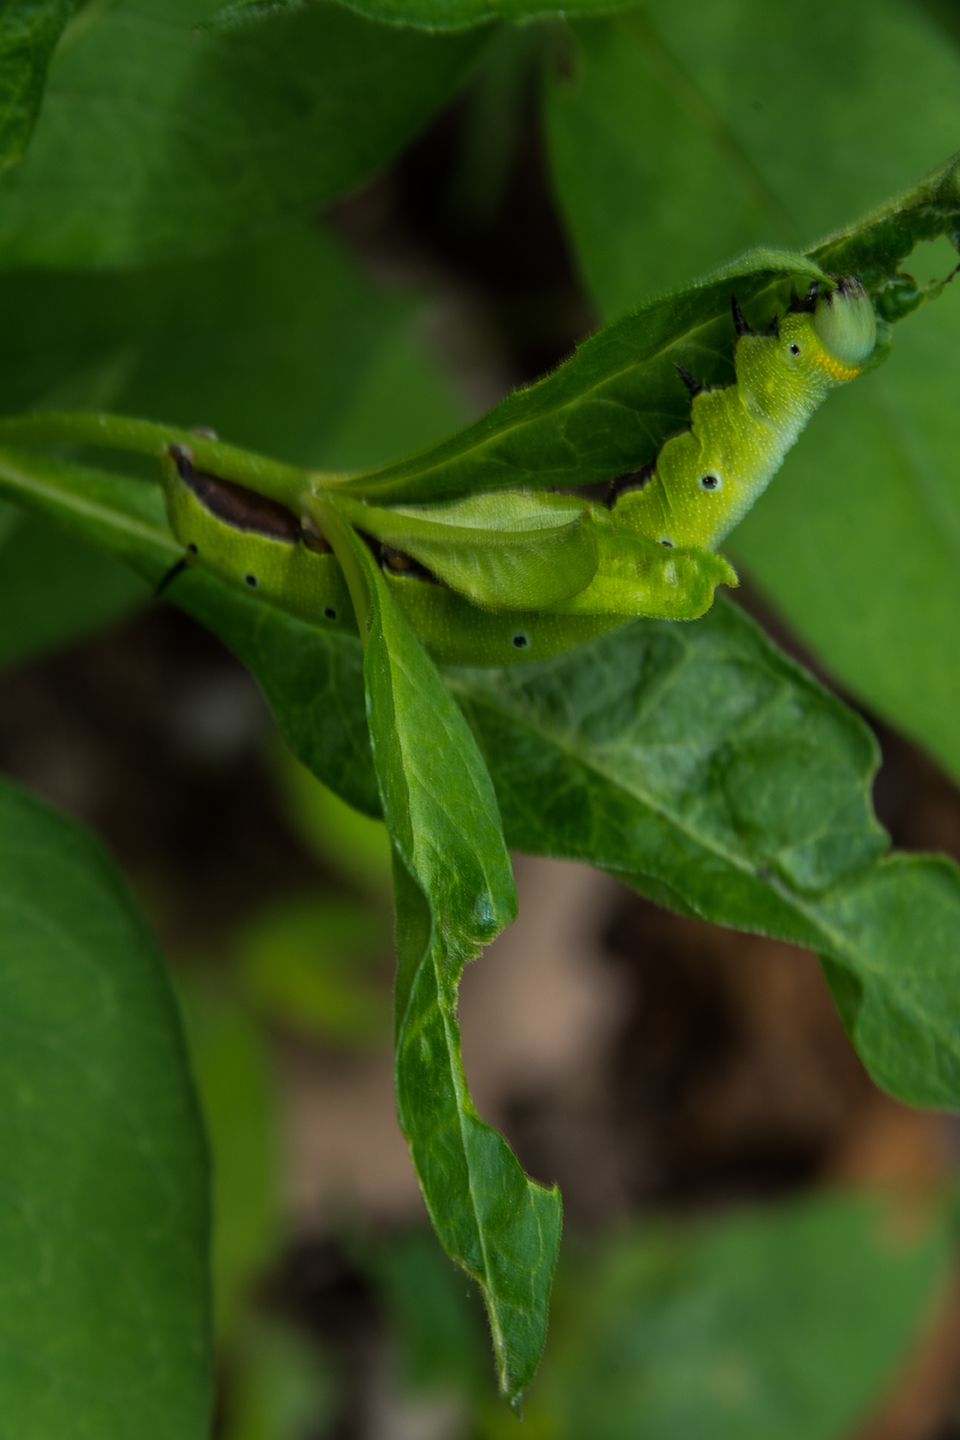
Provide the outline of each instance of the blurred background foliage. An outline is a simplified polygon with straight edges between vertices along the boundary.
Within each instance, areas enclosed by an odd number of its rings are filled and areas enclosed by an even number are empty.
[[[0,512],[0,764],[107,836],[173,959],[214,1161],[217,1324],[221,1363],[217,1434],[230,1440],[467,1440],[471,1437],[827,1440],[851,1433],[933,1440],[955,1437],[960,1331],[954,1294],[953,1122],[922,1120],[872,1092],[804,960],[610,899],[587,923],[629,975],[599,1061],[601,1100],[555,1085],[501,1087],[499,1117],[532,1173],[563,1182],[570,1217],[551,1337],[524,1428],[494,1401],[482,1311],[417,1216],[406,1170],[395,1203],[344,1192],[292,1201],[289,1173],[309,1167],[296,1107],[319,1064],[330,1096],[389,1083],[391,941],[389,854],[383,828],[348,809],[280,748],[253,686],[212,639],[159,605],[115,563],[6,505]],[[47,17],[44,44],[65,24],[26,157],[0,176],[0,408],[107,408],[195,426],[295,462],[343,469],[384,463],[434,441],[559,361],[599,322],[758,243],[802,247],[888,198],[960,147],[960,7],[952,0],[659,0],[565,20],[514,4],[515,20],[433,32],[424,25],[490,19],[482,0],[291,5],[230,28],[209,27],[213,0],[94,0]],[[960,296],[955,286],[899,327],[890,363],[830,400],[729,546],[745,572],[744,600],[778,637],[874,718],[886,754],[876,799],[899,844],[960,849],[960,646],[960,409],[954,400]],[[945,240],[913,257],[918,281],[948,274],[957,257]],[[894,1187],[879,1198],[830,1189],[849,1180]],[[23,118],[0,138],[12,158],[25,143]],[[539,914],[563,910],[564,871]],[[347,1103],[344,1144],[362,1141]],[[907,1373],[907,1401],[884,1404]]]

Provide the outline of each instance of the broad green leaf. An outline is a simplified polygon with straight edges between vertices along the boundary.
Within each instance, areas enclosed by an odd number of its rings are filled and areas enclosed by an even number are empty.
[[[364,574],[372,608],[366,658],[351,637],[322,633],[223,585],[197,569],[185,574],[177,601],[218,633],[248,664],[260,680],[288,742],[326,782],[368,814],[377,814],[377,784],[397,854],[395,873],[398,913],[397,1068],[398,1109],[435,1227],[447,1250],[477,1279],[487,1303],[503,1392],[516,1400],[534,1373],[545,1335],[547,1304],[559,1237],[559,1195],[528,1180],[503,1138],[479,1119],[469,1098],[460,1057],[455,997],[462,968],[515,915],[515,894],[492,787],[476,745],[439,675],[400,615],[371,557]],[[181,551],[158,516],[159,486],[35,457],[18,459],[0,456],[0,489],[110,549],[151,580],[162,576]],[[371,732],[362,706],[361,672],[368,688]],[[379,752],[378,778],[370,762],[370,733]],[[358,564],[367,562],[368,549],[357,541]]]
[[[206,1153],[175,1004],[161,958],[111,864],[96,843],[77,826],[6,783],[0,783],[0,978],[2,1023],[0,1137],[4,1173],[0,1214],[0,1430],[13,1440],[47,1440],[54,1435],[89,1440],[204,1440],[210,1431],[211,1387],[207,1253],[209,1220]]]
[[[542,487],[582,485],[636,469],[654,459],[665,437],[689,423],[689,393],[675,370],[679,362],[703,384],[725,384],[734,380],[731,293],[736,295],[748,319],[761,329],[790,303],[791,282],[856,267],[886,319],[880,356],[888,349],[889,324],[943,289],[939,283],[927,291],[908,282],[905,290],[898,266],[920,240],[960,234],[960,160],[955,156],[919,184],[806,254],[757,249],[673,293],[650,300],[583,343],[571,359],[541,381],[508,397],[488,414],[447,441],[407,461],[349,479],[344,490],[381,503],[427,502],[530,485],[531,475]]]
[[[960,1102],[960,1023],[954,982],[956,937],[960,932],[960,877],[949,861],[883,856],[887,841],[868,804],[877,747],[861,722],[784,656],[734,607],[719,602],[703,621],[685,625],[640,621],[553,661],[510,671],[451,671],[448,679],[479,741],[495,785],[509,843],[518,849],[587,861],[629,881],[645,894],[684,913],[805,943],[821,952],[846,1026],[873,1076],[892,1092],[913,1103],[955,1106]],[[385,809],[404,862],[396,864],[400,949],[397,1081],[401,1118],[413,1145],[432,1216],[446,1247],[484,1281],[508,1389],[519,1392],[532,1373],[540,1343],[559,1208],[555,1196],[529,1183],[500,1138],[476,1119],[462,1080],[454,1006],[456,982],[465,959],[509,914],[495,805],[437,674],[395,613],[374,610],[366,667]],[[374,814],[376,798],[365,718],[359,643],[307,627],[194,570],[187,575],[180,600],[238,651],[258,675],[292,748],[340,793]],[[6,493],[50,510],[154,576],[178,547],[149,512],[158,502],[156,487],[44,460],[7,457],[0,466]],[[368,593],[379,598],[378,572],[359,545]]]
[[[53,60],[44,104],[27,158],[0,181],[0,264],[103,265],[202,250],[257,231],[283,217],[304,215],[369,174],[390,157],[455,89],[486,37],[485,32],[443,37],[379,26],[334,3],[318,4],[254,28],[213,35],[195,30],[213,7],[213,0],[121,0],[89,11]],[[192,332],[191,317],[183,313],[184,330]]]
[[[560,1234],[560,1196],[528,1179],[503,1138],[480,1120],[469,1096],[460,1053],[457,994],[463,968],[516,914],[516,896],[492,784],[472,735],[438,673],[406,623],[365,543],[347,530],[328,532],[347,575],[365,639],[364,676],[371,741],[385,819],[394,845],[398,967],[395,993],[396,1033],[395,1078],[399,1121],[412,1155],[432,1223],[447,1252],[478,1282],[487,1308],[502,1393],[516,1404],[531,1380],[544,1344],[549,1296]]]
[[[150,592],[125,566],[35,516],[26,517],[0,553],[0,666],[11,665],[107,623],[147,597]]]
[[[613,315],[663,284],[715,262],[732,247],[776,241],[798,244],[878,202],[956,147],[960,126],[960,51],[924,6],[897,0],[812,8],[795,0],[773,8],[748,0],[718,6],[654,1],[621,16],[577,25],[566,70],[546,83],[546,115],[553,173],[582,271],[603,311]],[[950,620],[960,592],[958,433],[953,396],[958,328],[957,300],[951,291],[897,328],[892,363],[829,400],[774,483],[728,542],[791,622],[847,687],[960,773],[960,673]],[[917,297],[909,279],[944,279],[958,257],[921,245],[896,280],[892,272],[918,241],[959,234],[956,210],[943,188],[902,210],[888,205],[872,226],[809,252],[830,273],[856,271],[869,283],[881,314],[893,319]]]
[[[582,271],[603,312],[609,317],[751,245],[781,245],[796,250],[885,201],[956,150],[960,124],[960,55],[921,6],[905,0],[852,0],[839,8],[823,0],[788,0],[772,8],[759,0],[730,0],[719,6],[692,0],[647,0],[622,14],[573,24],[565,61],[547,78],[545,117],[554,180]]]
[[[80,0],[13,0],[4,7],[0,20],[0,172],[21,158],[31,136],[43,94],[49,61],[66,24],[80,6]]]
[[[955,775],[960,774],[960,682],[955,619],[960,610],[960,424],[954,400],[960,320],[960,292],[953,288],[898,328],[890,363],[835,397],[814,420],[808,440],[796,448],[765,499],[731,537],[731,547],[843,684],[898,727],[919,738]]]
[[[674,368],[679,360],[706,382],[732,380],[733,324],[729,310],[732,283],[748,315],[765,316],[788,299],[791,277],[823,276],[816,263],[801,255],[778,251],[756,251],[675,293],[652,301],[583,343],[572,358],[540,382],[510,395],[487,415],[443,443],[407,461],[351,479],[343,489],[382,504],[426,503],[454,499],[474,493],[523,488],[534,478],[538,488],[574,486],[608,478],[643,465],[655,456],[665,435],[689,421],[689,394]]]
[[[519,22],[542,18],[603,13],[622,7],[629,0],[569,0],[561,7],[556,0],[341,0],[352,10],[373,20],[387,23],[397,27],[414,27],[434,33],[460,30],[500,20]],[[219,29],[270,16],[278,11],[296,11],[306,0],[229,0],[214,16],[210,26]]]
[[[529,1408],[529,1423],[564,1440],[673,1440],[832,1440],[851,1431],[889,1388],[931,1315],[953,1261],[954,1242],[942,1213],[915,1227],[884,1198],[819,1196],[760,1212],[738,1214],[685,1229],[657,1222],[623,1232],[573,1256],[560,1268],[551,1341]]]
[[[411,331],[417,307],[380,294],[362,279],[322,232],[299,224],[217,255],[109,273],[0,272],[0,409],[17,410],[53,404],[117,406],[130,412],[165,416],[184,427],[202,423],[241,442],[306,464],[370,464],[438,437],[458,423],[458,407]],[[7,663],[77,636],[123,612],[147,593],[118,565],[35,520],[0,550],[0,663]],[[183,313],[192,316],[189,339],[185,343]]]
[[[6,319],[0,336],[0,409],[7,413],[32,409],[115,410],[156,417],[183,428],[206,425],[234,442],[304,465],[343,467],[373,463],[440,437],[461,419],[454,397],[430,366],[411,332],[420,306],[382,293],[363,278],[324,231],[298,222],[213,255],[112,271],[53,273],[37,270],[0,272],[0,307]]]
[[[283,736],[296,754],[308,754],[315,773],[364,814],[379,816],[380,807],[362,698],[362,653],[353,638],[330,631],[322,633],[242,593],[230,591],[209,575],[195,568],[179,578],[176,602],[219,635],[257,676],[277,715]],[[121,560],[155,588],[180,557],[181,549],[166,525],[160,485],[32,456],[15,457],[8,451],[0,455],[0,492],[37,514],[55,519],[63,528]]]
[[[884,857],[888,839],[871,814],[870,787],[878,759],[875,742],[863,723],[787,658],[731,602],[719,601],[704,619],[684,626],[642,620],[558,659],[507,672],[450,671],[451,684],[480,742],[497,791],[508,842],[520,851],[583,860],[622,878],[655,901],[718,923],[791,940],[819,951],[850,1035],[874,1079],[912,1104],[954,1107],[960,1102],[960,1011],[954,981],[960,925],[960,873],[950,861],[933,857]]]
[[[719,601],[703,620],[688,625],[641,620],[554,660],[509,671],[451,671],[448,678],[479,739],[496,788],[508,842],[515,849],[579,859],[620,876],[661,904],[717,922],[782,937],[812,947],[828,960],[828,976],[852,1038],[875,1080],[910,1103],[952,1107],[960,1103],[960,1018],[953,979],[960,922],[960,880],[951,862],[919,857],[883,859],[888,839],[873,818],[868,797],[878,752],[863,724],[776,649],[736,607]],[[369,815],[378,812],[361,692],[359,645],[349,637],[317,631],[193,570],[185,578],[177,600],[221,635],[257,674],[291,747],[325,782]],[[167,531],[144,517],[159,501],[154,487],[35,459],[0,459],[0,487],[32,505],[43,505],[147,574],[159,575],[178,551]]]

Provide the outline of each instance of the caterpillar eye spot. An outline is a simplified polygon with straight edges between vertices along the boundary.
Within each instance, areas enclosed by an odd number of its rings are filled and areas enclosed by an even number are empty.
[[[796,355],[800,354],[800,347],[795,344],[791,344],[789,348],[791,354]]]
[[[259,581],[257,577],[251,573],[247,573],[244,577],[244,583],[252,589],[256,589],[259,585]]]
[[[325,607],[324,614],[325,618],[331,621],[337,621],[337,611],[332,607]]]
[[[674,542],[669,538],[665,537],[661,537],[660,541],[661,545],[667,548],[674,548]]]
[[[189,553],[194,556],[198,556],[198,549],[197,545],[193,543],[189,543],[186,548]]]
[[[708,474],[701,477],[700,481],[701,487],[705,490],[712,491],[720,488],[720,480],[716,475]]]
[[[518,649],[524,649],[528,648],[530,644],[530,640],[528,635],[522,632],[518,632],[511,637],[511,643]]]

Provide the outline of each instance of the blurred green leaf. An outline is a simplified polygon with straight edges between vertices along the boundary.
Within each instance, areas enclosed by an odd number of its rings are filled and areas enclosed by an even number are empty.
[[[919,1226],[876,1197],[816,1197],[762,1213],[745,1213],[685,1230],[659,1223],[615,1236],[560,1269],[551,1342],[530,1406],[531,1422],[549,1415],[557,1440],[687,1440],[829,1440],[846,1433],[889,1385],[937,1298],[952,1262],[952,1237],[941,1216]]]
[[[960,128],[960,53],[926,8],[899,0],[858,0],[839,9],[793,1],[773,8],[748,0],[714,6],[654,0],[621,16],[575,25],[564,68],[547,81],[545,111],[554,177],[582,271],[607,315],[746,244],[803,241],[871,205],[956,147]],[[953,400],[959,300],[951,291],[897,330],[893,362],[830,400],[729,544],[840,680],[880,713],[927,744],[956,773],[960,773],[960,672],[950,619],[960,597],[960,431]],[[871,273],[888,241],[901,256],[942,231],[957,240],[956,213],[937,228],[929,205],[906,236],[898,234],[904,217],[891,211],[864,249],[855,238],[817,247],[811,255],[831,273],[858,272],[869,282],[881,311],[919,299],[908,275],[877,285]],[[932,277],[944,279],[958,256],[922,246],[906,264],[921,286]]]
[[[74,538],[52,524],[33,516],[26,518],[0,552],[0,666],[9,666],[107,623],[149,596],[149,589],[118,561]]]
[[[316,1346],[289,1325],[261,1318],[249,1323],[234,1356],[234,1372],[222,1440],[303,1440],[306,1435],[319,1435],[334,1417],[337,1389],[334,1376]]]
[[[8,0],[0,16],[0,172],[21,158],[30,139],[43,96],[49,62],[66,24],[80,7],[82,0]]]
[[[212,1272],[218,1337],[233,1343],[243,1323],[244,1308],[252,1282],[272,1258],[278,1241],[277,1182],[279,1143],[277,1132],[278,1098],[264,1039],[255,1021],[238,1002],[201,976],[182,973],[178,984],[189,1044],[191,1066],[198,1087],[211,1155],[213,1214]]]
[[[322,782],[285,746],[276,750],[274,769],[286,801],[287,814],[301,835],[320,858],[375,895],[389,893],[392,879],[392,853],[389,836],[383,823],[360,813]]]
[[[0,501],[0,551],[6,545],[21,522],[22,517],[21,513],[15,505],[5,501]]]
[[[246,998],[260,1013],[293,1026],[310,1037],[329,1043],[351,1045],[389,1040],[391,1009],[389,991],[381,965],[379,976],[371,961],[381,960],[390,953],[392,937],[383,918],[357,905],[323,899],[304,899],[285,902],[247,922],[234,941]]]
[[[210,1425],[211,1369],[209,1338],[207,1163],[177,1012],[162,960],[110,862],[88,834],[5,782],[0,782],[0,979],[4,1036],[0,1066],[0,1134],[4,1179],[0,1221],[0,1383],[3,1429],[20,1440],[79,1435],[115,1440],[205,1440]]]
[[[383,164],[454,90],[487,36],[482,32],[442,37],[378,26],[337,4],[324,3],[274,18],[260,27],[213,35],[194,29],[213,9],[213,0],[121,0],[87,11],[53,61],[44,104],[27,158],[0,181],[0,262],[5,264],[104,265],[211,248],[284,217],[308,214]]]
[[[898,329],[895,349],[887,366],[838,394],[815,418],[808,440],[796,447],[765,499],[736,531],[730,545],[791,622],[845,685],[898,727],[922,740],[956,775],[960,775],[960,682],[955,619],[960,609],[960,421],[953,397],[960,326],[960,291],[953,288]]]
[[[359,276],[326,234],[299,224],[209,258],[103,273],[0,272],[0,307],[6,319],[0,335],[0,408],[13,410],[53,404],[117,404],[129,412],[162,415],[186,427],[202,422],[245,443],[306,464],[370,464],[432,440],[453,429],[461,418],[456,401],[412,333],[417,304],[379,293]],[[122,613],[150,593],[121,567],[34,517],[0,551],[0,664],[9,663],[78,636]],[[185,343],[184,314],[191,315],[189,341]]]
[[[456,31],[500,20],[521,22],[539,18],[575,14],[605,13],[626,4],[629,0],[569,0],[561,9],[556,0],[341,0],[350,9],[375,21],[385,22],[395,27],[412,27],[434,33]],[[316,0],[230,0],[212,16],[211,28],[220,29],[281,13],[291,13]]]
[[[211,256],[106,272],[0,271],[0,306],[6,319],[0,339],[0,406],[6,413],[34,408],[110,408],[157,417],[185,428],[202,424],[239,443],[300,464],[357,466],[394,457],[397,452],[437,439],[462,420],[457,403],[412,334],[419,303],[380,292],[361,276],[324,231],[298,223]]]
[[[553,176],[581,268],[604,314],[609,317],[753,244],[798,248],[886,200],[956,150],[960,126],[960,55],[921,7],[906,0],[852,0],[838,8],[823,0],[788,0],[774,7],[752,0],[706,5],[700,0],[647,0],[622,14],[571,25],[567,52],[546,81],[545,117]]]
[[[479,1309],[471,1304],[464,1274],[451,1264],[429,1231],[413,1230],[389,1236],[373,1245],[362,1257],[387,1307],[399,1352],[399,1366],[404,1387],[412,1392],[443,1388],[457,1389],[469,1396],[479,1392],[485,1379],[489,1341],[481,1326]]]

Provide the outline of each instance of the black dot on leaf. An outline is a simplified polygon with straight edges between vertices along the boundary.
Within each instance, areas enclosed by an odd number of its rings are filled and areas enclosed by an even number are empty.
[[[248,572],[244,577],[244,583],[251,588],[255,589],[258,588],[259,582],[258,578],[254,575]]]
[[[511,637],[512,643],[517,649],[524,649],[529,647],[530,643],[529,636],[522,632],[518,632]]]
[[[327,606],[324,611],[325,618],[334,622],[337,618],[337,611],[332,607]]]

